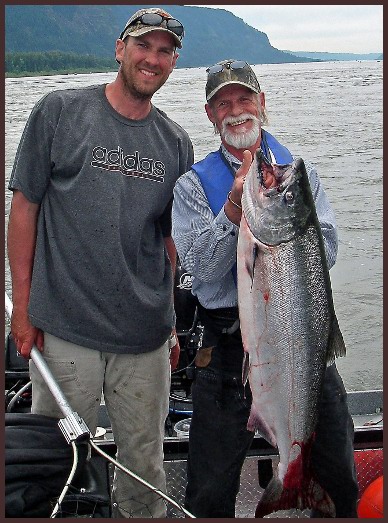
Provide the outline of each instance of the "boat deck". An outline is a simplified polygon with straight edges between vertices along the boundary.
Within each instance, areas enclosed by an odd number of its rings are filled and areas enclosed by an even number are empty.
[[[369,483],[383,473],[383,390],[370,390],[364,391],[348,392],[348,402],[355,426],[355,457],[360,490],[360,495]],[[165,459],[164,463],[167,479],[167,494],[177,502],[183,505],[186,482],[186,467],[188,448],[188,432],[177,431],[176,424],[185,419],[190,419],[192,404],[185,396],[188,392],[188,387],[184,387],[186,381],[176,376],[174,390],[171,395],[170,404],[170,414],[167,420],[164,444]],[[252,518],[258,501],[277,464],[278,456],[276,449],[267,443],[260,435],[256,434],[242,470],[240,491],[237,498],[236,511],[236,518]],[[16,351],[6,350],[6,378],[10,391],[12,383],[26,383],[29,377],[26,361],[16,356]],[[104,403],[102,402],[100,410],[99,429],[92,441],[114,458],[116,449],[112,432]],[[108,506],[113,466],[100,456],[92,453],[91,464],[95,474],[93,481],[99,482],[99,493],[103,492],[106,497]],[[30,409],[30,398],[24,399],[24,394],[17,398],[8,396],[9,406],[17,399],[13,406],[19,413]],[[301,512],[297,511],[280,512],[266,516],[273,518],[309,518],[309,510]],[[183,513],[173,508],[169,508],[168,518],[184,517]]]
[[[348,398],[349,408],[354,422],[355,430],[355,454],[357,471],[360,488],[360,495],[370,481],[382,474],[383,460],[383,394],[382,390],[361,392],[348,392]],[[277,466],[278,458],[277,451],[264,440],[260,435],[256,434],[251,448],[242,469],[240,490],[237,498],[236,513],[236,518],[252,518],[258,501],[272,473],[273,468]],[[166,436],[164,442],[165,460],[164,464],[167,478],[167,494],[179,503],[183,504],[186,484],[186,467],[188,447],[188,433],[184,434],[180,430],[179,435]],[[100,437],[94,439],[96,443],[113,454],[115,450],[113,436],[109,427]],[[309,518],[310,510],[294,511],[280,511],[265,517],[272,518]],[[183,514],[171,507],[168,516],[172,518],[183,517]],[[183,416],[185,411],[180,411]]]

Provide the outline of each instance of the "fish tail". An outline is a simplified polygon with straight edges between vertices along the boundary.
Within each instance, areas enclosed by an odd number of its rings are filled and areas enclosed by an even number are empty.
[[[322,513],[322,516],[336,518],[336,511],[335,506],[330,496],[314,478],[312,478],[308,488],[304,494],[303,498],[303,503],[306,508],[314,509]]]
[[[274,477],[267,486],[257,506],[255,514],[255,518],[262,518],[267,515],[280,510],[286,510],[297,509],[301,510],[308,509],[315,509],[319,511],[327,517],[335,517],[335,507],[330,497],[313,477],[306,488],[298,488],[290,489],[284,488],[283,484],[278,478]]]
[[[282,482],[278,478],[274,477],[267,486],[257,506],[255,513],[255,518],[262,518],[266,515],[270,514],[279,510],[285,510],[293,505],[293,502],[291,498],[293,492],[289,490],[284,490]]]

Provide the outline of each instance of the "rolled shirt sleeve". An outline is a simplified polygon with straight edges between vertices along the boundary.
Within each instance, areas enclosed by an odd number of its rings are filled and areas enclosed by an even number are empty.
[[[173,235],[179,256],[184,267],[195,277],[206,283],[218,281],[226,276],[231,270],[236,260],[237,242],[239,228],[226,217],[223,206],[217,216],[213,214],[197,174],[191,170],[179,179],[175,186],[174,193],[173,218]]]
[[[310,162],[305,162],[305,164],[309,179],[313,197],[315,204],[317,215],[320,225],[323,237],[327,262],[329,269],[335,264],[338,250],[338,237],[335,216],[319,177],[315,167]]]

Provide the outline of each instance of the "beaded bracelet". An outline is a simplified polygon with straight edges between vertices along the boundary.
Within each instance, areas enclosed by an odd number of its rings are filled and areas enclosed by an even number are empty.
[[[237,208],[240,210],[242,210],[242,206],[238,204],[231,199],[231,192],[230,190],[227,196],[228,201],[232,204]]]

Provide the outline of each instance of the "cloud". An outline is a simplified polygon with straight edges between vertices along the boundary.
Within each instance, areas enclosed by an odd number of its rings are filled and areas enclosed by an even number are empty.
[[[383,52],[383,5],[274,5],[270,6],[230,5],[222,5],[213,6],[207,5],[206,7],[226,9],[244,20],[245,22],[268,35],[271,45],[281,50],[335,52],[367,53],[371,52],[376,53]]]

